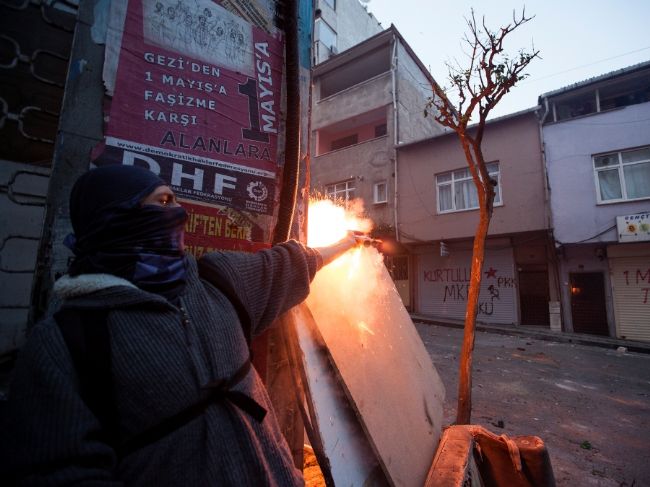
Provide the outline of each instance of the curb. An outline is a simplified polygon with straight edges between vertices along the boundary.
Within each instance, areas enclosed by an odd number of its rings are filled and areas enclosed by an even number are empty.
[[[616,350],[620,347],[624,347],[629,352],[650,354],[650,343],[628,340],[571,333],[557,333],[525,328],[521,326],[497,325],[488,325],[477,322],[476,327],[476,331],[507,335],[525,337],[534,339],[562,343],[568,343],[598,347]],[[465,328],[463,322],[455,322],[440,320],[430,317],[414,314],[410,315],[414,323],[419,323],[461,329]]]

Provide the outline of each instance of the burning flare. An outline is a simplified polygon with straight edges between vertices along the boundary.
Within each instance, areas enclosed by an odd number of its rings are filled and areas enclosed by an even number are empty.
[[[392,281],[381,284],[381,273],[385,272],[382,255],[373,247],[357,247],[343,255],[317,273],[312,285],[312,292],[307,300],[308,305],[315,313],[326,312],[328,320],[321,319],[318,324],[325,326],[341,327],[345,330],[355,329],[365,335],[374,335],[374,324],[383,314],[381,299],[377,299],[381,287],[393,288]],[[308,245],[314,247],[325,246],[335,243],[345,237],[346,233],[351,230],[367,233],[373,228],[371,220],[357,216],[362,210],[360,203],[348,210],[328,200],[311,200],[309,208]]]
[[[372,228],[372,222],[368,219],[363,218],[356,216],[362,212],[361,203],[353,204],[351,210],[346,210],[343,206],[338,206],[329,199],[317,200],[312,199],[309,206],[308,229],[308,245],[311,247],[321,247],[333,244],[344,238],[349,230],[353,230],[368,233]]]

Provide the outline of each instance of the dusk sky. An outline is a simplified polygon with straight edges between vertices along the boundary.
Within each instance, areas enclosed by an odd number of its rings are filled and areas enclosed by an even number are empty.
[[[535,15],[534,19],[514,32],[506,43],[506,50],[514,55],[520,48],[540,50],[541,59],[534,60],[526,71],[531,75],[507,94],[493,112],[491,118],[536,106],[538,95],[596,76],[642,62],[650,60],[650,0],[531,0],[525,3],[526,15]],[[488,26],[495,29],[511,21],[513,9],[520,13],[524,3],[499,0],[480,0],[472,2],[465,0],[446,1],[436,0],[368,0],[362,2],[385,28],[394,24],[440,85],[448,86],[446,62],[456,57],[462,64],[465,59],[461,47],[461,39],[468,30],[464,17],[469,16],[472,5],[478,18],[484,15]]]

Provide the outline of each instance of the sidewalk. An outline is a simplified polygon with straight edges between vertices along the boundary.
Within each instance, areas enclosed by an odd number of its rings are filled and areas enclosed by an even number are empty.
[[[563,343],[571,343],[615,349],[619,347],[625,347],[629,352],[633,352],[650,354],[650,342],[644,342],[593,335],[562,332],[554,332],[547,328],[538,326],[488,324],[477,322],[476,327],[477,331],[528,337],[539,340],[553,341]],[[460,320],[441,319],[430,316],[412,313],[410,315],[414,322],[457,328],[463,328],[464,322]]]

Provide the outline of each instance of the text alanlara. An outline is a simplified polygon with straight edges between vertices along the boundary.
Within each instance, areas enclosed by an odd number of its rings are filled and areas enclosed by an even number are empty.
[[[260,160],[271,160],[271,155],[268,147],[249,144],[239,143],[235,144],[228,140],[214,137],[206,137],[189,135],[181,132],[175,133],[167,130],[160,142],[159,146],[177,149],[188,149],[208,153],[230,155],[251,159]]]

